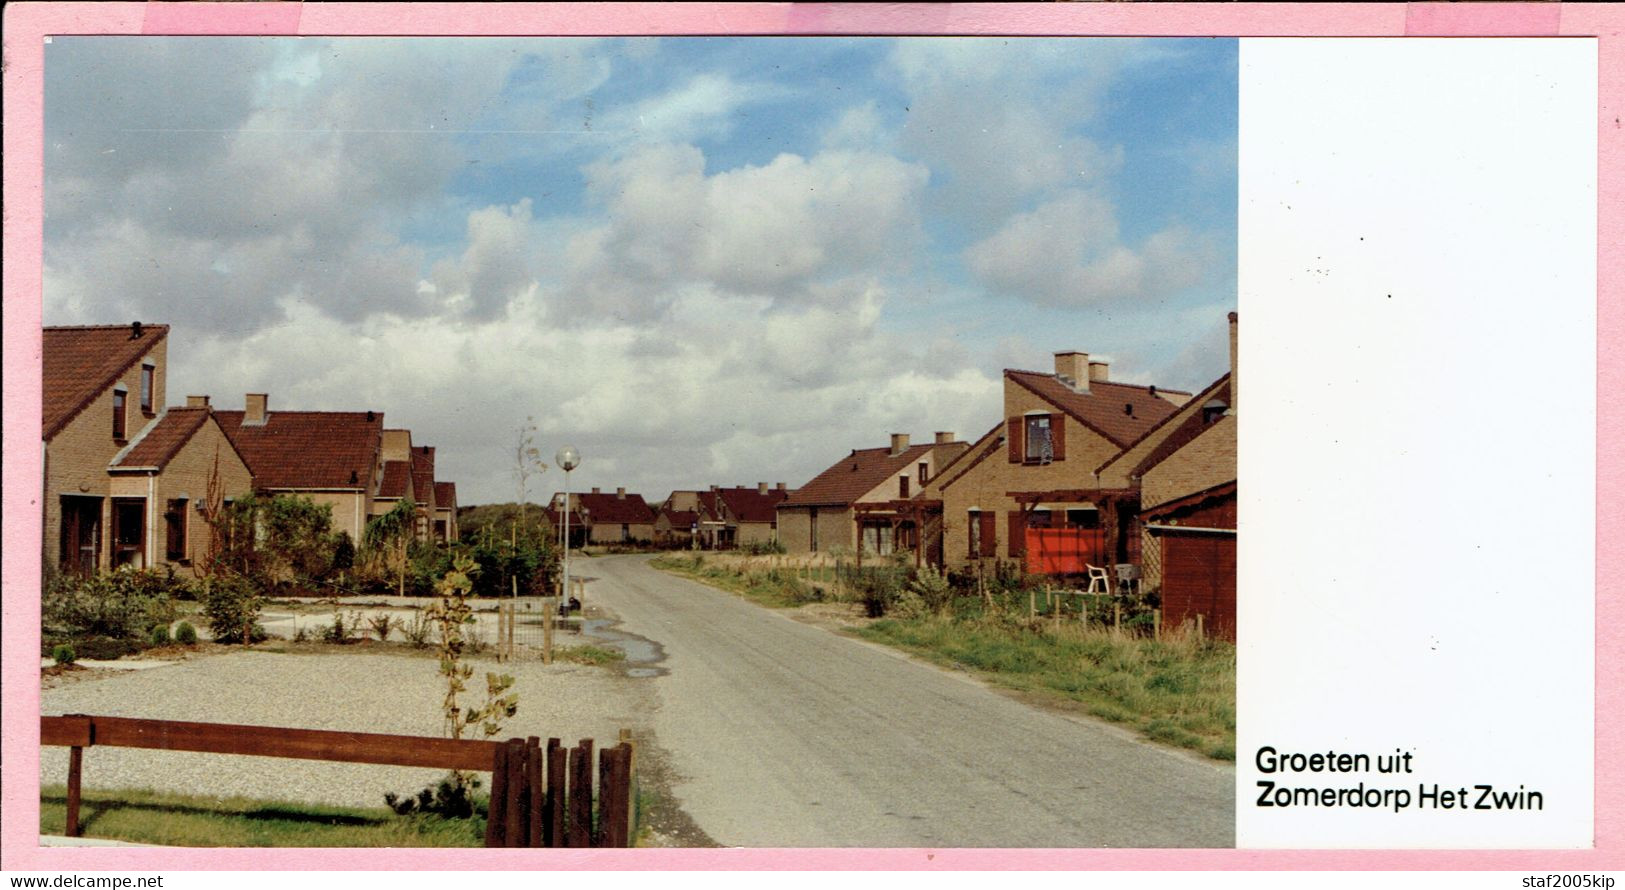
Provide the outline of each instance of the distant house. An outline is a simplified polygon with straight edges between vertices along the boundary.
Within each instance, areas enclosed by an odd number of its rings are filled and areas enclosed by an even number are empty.
[[[926,485],[918,500],[921,513],[941,512],[943,564],[954,568],[1014,560],[1027,572],[1051,574],[1082,573],[1086,565],[1111,565],[1138,562],[1139,534],[1135,522],[1140,509],[1138,488],[1132,484],[1108,485],[1093,472],[1164,421],[1191,398],[1191,393],[1110,381],[1108,364],[1079,351],[1056,352],[1054,373],[1005,370],[1003,420]]]
[[[838,549],[884,555],[900,549],[915,549],[921,538],[922,520],[913,499],[938,472],[967,449],[966,443],[955,440],[952,433],[937,432],[934,443],[910,446],[908,434],[893,434],[889,448],[856,449],[777,503],[778,540],[791,553],[822,552]],[[933,536],[928,528],[925,537]]]
[[[783,481],[771,488],[764,481],[753,488],[741,486],[717,489],[728,520],[733,526],[732,538],[735,546],[771,544],[778,538],[777,507],[790,495]]]
[[[168,564],[183,570],[194,565],[207,543],[206,524],[198,512],[207,496],[211,474],[216,477],[218,494],[225,497],[246,493],[253,483],[247,466],[225,439],[203,396],[186,409],[169,409],[166,404],[167,326],[136,323],[117,326],[46,327],[42,339],[42,404],[44,563],[62,571],[86,574],[123,567],[150,568]]]
[[[653,542],[655,514],[640,494],[628,494],[623,486],[613,494],[605,494],[596,486],[587,493],[570,495],[570,505],[579,514],[571,516],[572,524],[579,520],[587,529],[586,542],[598,544]],[[553,509],[558,510],[564,501],[563,493],[556,493],[552,501]]]
[[[332,507],[333,531],[343,531],[359,544],[367,521],[374,513],[374,501],[384,474],[382,412],[271,411],[266,394],[247,394],[243,411],[215,411],[224,432],[253,471],[255,491],[271,494],[295,494]]]

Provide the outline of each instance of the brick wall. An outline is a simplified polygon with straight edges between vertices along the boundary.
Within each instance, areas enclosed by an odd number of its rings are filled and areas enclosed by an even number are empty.
[[[1142,509],[1148,509],[1175,499],[1237,479],[1236,420],[1235,416],[1225,416],[1191,442],[1146,472],[1142,480]]]
[[[828,552],[837,547],[850,552],[856,548],[856,531],[852,512],[848,509],[830,506],[817,508],[818,540],[818,552]],[[789,553],[808,553],[811,533],[811,507],[780,507],[778,513],[779,539]]]

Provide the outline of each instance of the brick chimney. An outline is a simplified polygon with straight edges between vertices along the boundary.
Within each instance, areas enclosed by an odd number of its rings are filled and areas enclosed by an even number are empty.
[[[186,408],[208,408],[210,404],[210,397],[207,395],[188,395],[186,401]]]
[[[596,495],[601,494],[600,487],[595,486],[590,489],[592,494]]]
[[[758,495],[766,495],[769,491],[769,485],[765,482],[759,482],[757,486]]]
[[[1090,366],[1088,353],[1075,351],[1054,352],[1055,375],[1077,392],[1089,392]]]
[[[776,485],[776,490],[782,491],[786,490],[786,482],[777,482]]]
[[[1238,382],[1238,313],[1233,311],[1228,313],[1229,333],[1230,387],[1230,412],[1235,413],[1237,409],[1239,383]]]
[[[245,409],[243,425],[263,426],[267,421],[268,395],[262,393],[258,394],[250,393],[245,395]]]
[[[899,455],[909,448],[910,435],[906,433],[893,433],[890,437],[891,444],[890,449],[890,455],[895,456]]]
[[[1102,360],[1090,360],[1088,363],[1088,379],[1092,382],[1109,382],[1109,362]]]
[[[617,487],[616,491],[616,495],[617,499],[624,500],[626,496],[626,489],[623,487]]]
[[[935,444],[951,444],[954,440],[954,433],[950,431],[937,431],[935,434]]]

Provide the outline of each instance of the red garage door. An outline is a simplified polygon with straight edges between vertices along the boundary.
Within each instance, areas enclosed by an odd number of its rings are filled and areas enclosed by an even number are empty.
[[[1236,539],[1234,533],[1165,531],[1161,532],[1162,550],[1162,604],[1165,626],[1175,627],[1199,614],[1203,615],[1206,632],[1211,635],[1233,640],[1235,636],[1236,604]]]

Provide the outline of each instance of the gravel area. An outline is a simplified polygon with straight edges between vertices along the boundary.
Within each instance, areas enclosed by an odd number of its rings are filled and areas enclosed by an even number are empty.
[[[387,654],[287,654],[242,651],[179,662],[157,669],[124,672],[42,691],[42,714],[72,713],[436,736],[442,735],[444,684],[431,657]],[[438,770],[229,755],[93,747],[85,751],[83,780],[86,788],[125,788],[381,807],[385,791],[412,793],[442,775]],[[655,704],[648,683],[624,676],[619,669],[532,661],[505,663],[474,659],[475,674],[463,699],[473,705],[484,699],[484,674],[488,669],[514,674],[521,705],[500,736],[558,736],[571,745],[583,737],[613,743],[624,726],[643,736]],[[65,783],[68,755],[66,748],[42,749],[41,783]]]

